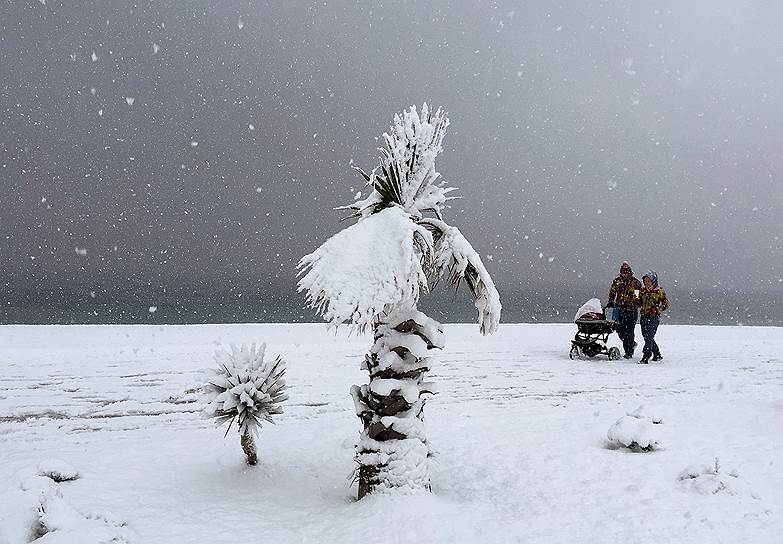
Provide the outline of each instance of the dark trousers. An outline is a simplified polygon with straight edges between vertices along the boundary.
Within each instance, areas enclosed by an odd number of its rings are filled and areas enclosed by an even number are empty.
[[[654,355],[659,357],[660,353],[659,348],[654,338],[659,325],[659,316],[642,316],[640,322],[642,335],[645,341],[643,353],[646,356]]]
[[[635,342],[635,333],[634,331],[637,320],[637,309],[627,309],[619,308],[618,317],[616,328],[618,335],[622,341],[625,352],[629,353],[633,351]]]

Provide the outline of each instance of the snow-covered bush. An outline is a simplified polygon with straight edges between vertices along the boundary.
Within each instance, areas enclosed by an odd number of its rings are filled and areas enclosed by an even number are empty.
[[[38,523],[32,528],[33,536],[37,538],[33,542],[43,542],[55,544],[69,544],[78,542],[80,544],[129,544],[132,540],[132,533],[124,522],[108,512],[93,512],[83,513],[74,508],[62,495],[59,491],[42,496],[38,512]]]
[[[738,472],[732,469],[727,471],[723,471],[717,456],[712,463],[703,465],[691,465],[681,472],[678,478],[684,488],[702,495],[713,495],[721,493],[732,495],[737,494],[742,488],[747,486],[741,485]],[[748,493],[754,498],[759,498],[751,489]]]
[[[256,465],[257,459],[254,438],[264,420],[273,423],[272,416],[283,413],[281,403],[289,398],[285,393],[287,387],[283,378],[286,368],[284,362],[279,355],[270,363],[264,361],[266,344],[247,346],[243,344],[239,349],[232,344],[230,352],[220,350],[216,352],[215,359],[220,368],[215,375],[206,385],[207,397],[204,411],[207,416],[215,419],[217,425],[229,423],[226,436],[235,420],[241,437],[241,443],[250,465]]]
[[[631,412],[617,420],[607,431],[607,438],[611,447],[624,447],[634,451],[641,451],[648,452],[660,448],[659,430],[656,426],[663,422],[661,416],[641,405],[635,411]]]
[[[11,486],[2,492],[9,493],[3,497],[6,508],[0,511],[0,544],[27,542],[53,544],[128,544],[137,540],[137,535],[121,520],[109,512],[77,509],[67,499],[64,492],[79,472],[61,460],[51,459],[40,462],[37,471],[24,471],[16,475],[18,486]]]
[[[39,463],[38,468],[38,475],[41,476],[47,477],[56,482],[61,482],[74,480],[78,479],[80,475],[76,469],[66,462],[58,459],[48,459]]]

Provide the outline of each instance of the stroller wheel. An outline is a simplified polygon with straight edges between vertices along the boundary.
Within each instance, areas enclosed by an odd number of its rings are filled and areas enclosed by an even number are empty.
[[[570,351],[569,356],[571,360],[580,358],[580,354],[579,349],[577,346],[573,346]]]
[[[617,347],[613,347],[609,349],[608,356],[610,360],[618,360],[622,357],[620,351]]]

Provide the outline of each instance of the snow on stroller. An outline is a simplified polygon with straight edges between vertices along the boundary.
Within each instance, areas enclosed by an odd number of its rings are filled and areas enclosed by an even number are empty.
[[[604,311],[598,299],[590,299],[577,313],[575,321],[578,330],[573,340],[569,356],[572,359],[587,357],[591,358],[601,354],[607,355],[610,360],[620,360],[620,350],[616,347],[607,347],[608,336],[614,331],[615,321],[606,318]]]

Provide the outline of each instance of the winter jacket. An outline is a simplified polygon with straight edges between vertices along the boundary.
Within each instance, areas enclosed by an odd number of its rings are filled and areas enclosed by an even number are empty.
[[[639,307],[639,299],[634,292],[635,290],[641,292],[642,288],[642,284],[637,278],[630,276],[626,279],[621,276],[617,276],[613,281],[611,285],[608,297],[608,303],[613,304],[621,309],[628,310],[634,310]]]
[[[652,289],[643,288],[640,296],[641,302],[640,311],[641,315],[646,317],[653,316],[658,316],[669,307],[668,299],[663,288],[657,286]]]

